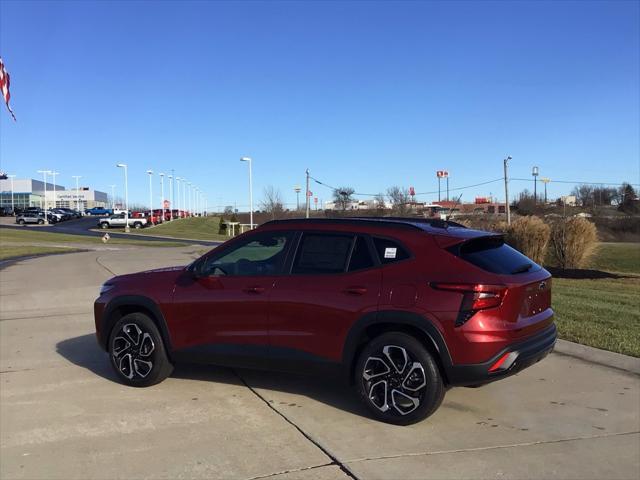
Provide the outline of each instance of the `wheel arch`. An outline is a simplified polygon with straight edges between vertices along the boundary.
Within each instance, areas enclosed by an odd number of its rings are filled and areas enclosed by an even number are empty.
[[[452,364],[450,355],[442,335],[433,322],[424,316],[414,312],[388,310],[368,314],[359,319],[352,327],[348,333],[343,351],[343,363],[347,377],[347,381],[351,384],[354,380],[354,373],[358,357],[365,345],[372,339],[386,332],[401,332],[409,334],[419,340],[434,357],[445,382],[448,383],[448,372]]]
[[[168,356],[171,358],[172,354],[172,350],[171,339],[166,321],[159,305],[152,299],[146,296],[134,295],[128,295],[115,298],[105,307],[102,326],[101,345],[104,350],[108,350],[108,340],[114,325],[121,318],[131,313],[144,313],[154,322],[160,333]]]

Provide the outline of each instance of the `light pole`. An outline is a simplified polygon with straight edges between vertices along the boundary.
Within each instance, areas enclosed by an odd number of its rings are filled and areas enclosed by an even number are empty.
[[[130,233],[129,222],[128,199],[128,169],[127,164],[120,163],[115,166],[124,169],[125,191],[125,232]]]
[[[186,197],[187,181],[185,178],[181,178],[182,184],[182,206],[185,219],[187,216],[187,208]]]
[[[296,193],[296,197],[297,201],[296,203],[297,207],[296,209],[298,212],[300,208],[299,199],[299,194],[301,190],[301,188],[299,185],[295,185],[297,186],[294,186],[294,190]]]
[[[310,175],[308,167],[306,170],[306,179],[305,200],[306,201],[305,208],[305,218],[309,218],[310,203],[309,194],[309,187]]]
[[[14,181],[13,179],[17,176],[15,175],[8,175],[9,180],[10,178],[11,192],[11,209],[12,215],[15,215],[14,196]]]
[[[161,181],[161,205],[162,213],[161,215],[162,219],[163,224],[165,220],[165,213],[164,192],[164,178],[165,174],[161,172],[159,174]]]
[[[549,178],[545,177],[543,178],[541,178],[541,180],[544,184],[544,200],[545,206],[547,203],[547,184],[551,181]]]
[[[187,209],[189,213],[189,216],[192,216],[192,212],[191,195],[191,187],[192,183],[191,182],[187,182]]]
[[[150,217],[149,217],[152,224],[154,224],[153,219],[153,203],[152,182],[153,170],[147,170],[146,173],[148,174],[149,178],[149,192],[150,206],[149,204],[150,210]]]
[[[43,195],[44,203],[44,211],[45,215],[44,222],[46,224],[48,224],[48,213],[46,196],[47,188],[46,190],[47,180],[47,174],[48,174],[52,173],[48,170],[38,170],[37,173],[41,173],[43,174],[44,186],[44,197]]]
[[[504,172],[505,197],[505,201],[507,220],[507,224],[510,224],[511,219],[510,214],[509,196],[508,189],[508,161],[512,159],[512,156],[508,156],[503,160]]]
[[[83,177],[79,176],[75,175],[77,176],[72,176],[76,181],[76,207],[78,212],[80,212],[80,206],[79,187],[79,179]]]
[[[176,203],[181,205],[177,205],[178,218],[181,218],[182,216],[180,212],[180,207],[182,207],[180,200],[180,185],[181,177],[175,177],[176,183]]]
[[[111,189],[111,207],[113,211],[115,208],[115,189],[116,185],[110,185]]]
[[[241,157],[240,161],[244,162],[248,162],[249,168],[249,186],[250,206],[250,229],[253,229],[253,205],[252,182],[252,159],[249,157]]]
[[[50,172],[50,173],[53,178],[53,197],[54,209],[57,208],[56,190],[55,177],[61,173],[57,172],[53,171],[54,172]]]
[[[172,221],[173,219],[173,213],[172,213],[174,205],[173,204],[174,199],[173,198],[173,177],[174,179],[173,173],[173,169],[172,171],[172,175],[168,175],[169,183],[169,187],[170,193],[169,198],[170,196],[169,215],[169,220]]]
[[[539,168],[535,165],[532,169],[532,175],[534,178],[534,204],[537,204],[537,178],[539,174]]]

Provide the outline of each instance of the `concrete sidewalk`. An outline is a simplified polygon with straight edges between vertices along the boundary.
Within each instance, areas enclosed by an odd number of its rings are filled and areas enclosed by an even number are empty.
[[[507,380],[476,389],[450,389],[440,410],[427,421],[405,428],[372,421],[348,389],[330,380],[225,368],[182,366],[165,382],[147,389],[128,388],[116,382],[105,353],[96,346],[91,308],[99,285],[112,275],[169,265],[184,264],[196,256],[195,248],[147,249],[129,248],[118,250],[88,252],[23,261],[0,272],[0,478],[195,478],[282,479],[565,478],[640,478],[640,380],[639,376],[554,353],[540,363]]]

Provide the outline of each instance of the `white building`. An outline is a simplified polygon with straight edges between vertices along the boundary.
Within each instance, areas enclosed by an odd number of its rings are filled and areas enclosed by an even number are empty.
[[[38,207],[45,208],[45,186],[43,181],[32,179],[0,179],[0,207],[12,208],[12,196],[14,208],[19,209],[30,207]],[[78,191],[74,189],[68,190],[62,185],[55,185],[55,200],[54,196],[54,184],[47,182],[46,187],[46,194],[47,208],[54,208],[54,200],[57,207],[77,208],[77,201],[80,200],[80,209],[108,206],[108,197],[106,193],[83,187]]]

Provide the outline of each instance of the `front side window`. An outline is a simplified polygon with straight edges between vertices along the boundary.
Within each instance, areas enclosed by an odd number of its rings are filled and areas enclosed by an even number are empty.
[[[223,276],[227,275],[240,276],[255,276],[274,275],[280,273],[285,257],[287,248],[292,237],[291,232],[275,232],[262,234],[249,238],[242,244],[235,246],[219,255],[214,254],[205,259],[204,263],[200,270],[201,275]]]
[[[304,234],[300,242],[293,266],[292,273],[297,274],[326,274],[341,273],[345,271],[346,265],[353,241],[353,235],[323,234]]]

